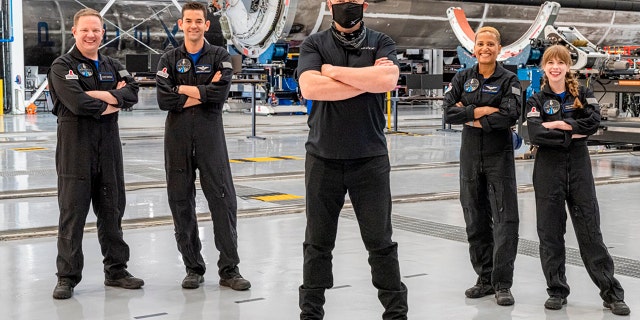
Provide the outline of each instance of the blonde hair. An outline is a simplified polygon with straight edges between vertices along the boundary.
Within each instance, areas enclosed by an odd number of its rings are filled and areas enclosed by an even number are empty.
[[[483,26],[485,27],[482,27],[476,32],[474,41],[474,43],[477,38],[477,35],[481,33],[486,32],[492,34],[496,37],[498,44],[502,43],[501,42],[501,37],[499,32],[496,28],[488,26]]]
[[[564,62],[567,66],[571,66],[572,64],[571,56],[569,50],[565,46],[559,45],[553,45],[545,50],[542,59],[541,65],[543,68],[550,61],[554,59]],[[573,107],[576,108],[582,108],[583,106],[579,99],[579,83],[574,74],[571,70],[567,70],[565,77],[565,85],[571,95],[575,97]],[[545,72],[542,79],[542,87],[548,84],[548,79]]]
[[[103,18],[98,11],[95,10],[90,8],[85,8],[80,10],[74,15],[74,26],[78,25],[79,18],[85,16],[95,16],[99,18],[102,25],[104,22]]]

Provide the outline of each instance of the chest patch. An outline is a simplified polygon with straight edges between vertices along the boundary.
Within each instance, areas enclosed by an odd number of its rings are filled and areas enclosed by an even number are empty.
[[[187,59],[180,59],[176,64],[176,70],[180,73],[184,73],[188,72],[191,68],[191,62]]]
[[[195,68],[196,74],[207,74],[211,73],[212,69],[212,66],[210,65],[196,65]]]
[[[562,110],[565,112],[571,112],[575,111],[575,107],[574,107],[573,103],[568,104],[562,105]]]
[[[90,77],[93,75],[93,71],[89,65],[85,63],[80,63],[77,67],[77,69],[80,75],[81,75],[84,77]]]
[[[474,78],[467,80],[464,84],[464,88],[465,92],[469,93],[473,92],[477,90],[480,84],[479,80],[475,78]]]
[[[557,114],[561,107],[560,103],[556,100],[548,100],[544,103],[543,108],[543,112],[548,115],[552,115]]]
[[[496,85],[488,84],[484,84],[482,89],[482,93],[493,94],[497,94],[499,91],[500,87]]]
[[[115,80],[114,74],[109,72],[103,72],[99,73],[99,78],[101,82],[114,82]]]

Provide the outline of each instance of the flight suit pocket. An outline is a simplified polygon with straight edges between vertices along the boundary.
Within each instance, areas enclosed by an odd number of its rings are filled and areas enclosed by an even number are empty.
[[[511,185],[500,183],[488,185],[489,200],[495,224],[496,223],[517,223],[519,219],[516,196],[515,197],[516,190],[511,190]]]
[[[167,171],[167,183],[168,197],[169,201],[181,201],[189,199],[194,196],[191,193],[192,187],[188,186],[193,183],[190,181],[188,172],[185,168],[175,167],[170,167]]]
[[[488,186],[489,200],[493,217],[496,223],[502,222],[506,222],[506,217],[504,214],[504,200],[503,196],[504,194],[503,189],[501,185],[489,184]]]
[[[224,198],[228,196],[227,177],[226,172],[223,167],[215,167],[207,174],[201,174],[201,184],[203,184],[203,192],[206,187],[212,195],[218,198]]]

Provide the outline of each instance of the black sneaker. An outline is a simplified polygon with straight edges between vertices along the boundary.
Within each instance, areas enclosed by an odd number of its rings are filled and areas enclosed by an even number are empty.
[[[119,287],[127,289],[140,289],[144,284],[144,280],[137,278],[126,272],[126,276],[119,279],[105,279],[104,283],[106,286],[110,286]]]
[[[554,310],[558,310],[562,309],[563,305],[567,305],[567,299],[559,296],[551,296],[545,301],[544,306],[547,309]]]
[[[622,300],[617,300],[619,301],[610,302],[612,303],[603,302],[603,306],[607,308],[611,309],[612,313],[616,315],[629,315],[630,313],[630,309],[626,303]]]
[[[60,278],[57,283],[55,287],[52,295],[54,299],[68,299],[72,297],[73,295],[74,288],[75,284],[70,280],[65,278]]]
[[[466,290],[465,293],[466,297],[471,298],[480,298],[485,296],[490,295],[495,293],[494,289],[491,284],[486,283],[479,280],[474,286]]]
[[[204,282],[204,278],[203,275],[198,274],[192,271],[188,271],[186,276],[185,277],[182,282],[182,288],[189,289],[195,289],[199,288],[200,284]]]
[[[233,277],[228,279],[220,279],[219,283],[222,287],[223,286],[229,287],[234,290],[240,291],[249,289],[251,287],[251,283],[240,275],[237,275]]]
[[[498,290],[495,295],[497,304],[503,306],[508,306],[513,305],[515,301],[513,296],[511,293],[509,288],[501,288],[503,289],[498,289]]]

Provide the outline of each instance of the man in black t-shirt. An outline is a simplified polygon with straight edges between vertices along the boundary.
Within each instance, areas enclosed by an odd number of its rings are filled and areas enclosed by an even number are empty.
[[[339,215],[348,191],[360,228],[362,238],[369,255],[373,284],[378,290],[378,296],[385,309],[382,319],[407,319],[407,287],[401,282],[396,243],[391,240],[392,231],[391,220],[390,166],[384,131],[384,93],[395,88],[399,73],[395,44],[387,35],[366,28],[362,20],[363,12],[368,5],[364,0],[347,1],[341,0],[328,0],[327,3],[332,13],[334,22],[330,29],[309,36],[301,45],[297,73],[303,97],[314,101],[308,122],[310,131],[306,147],[305,179],[307,224],[304,246],[303,284],[300,289],[301,320],[320,319],[324,317],[324,290],[333,287],[332,253],[335,243]]]

